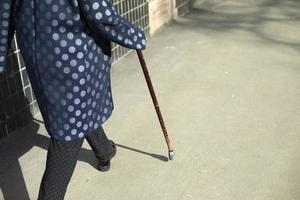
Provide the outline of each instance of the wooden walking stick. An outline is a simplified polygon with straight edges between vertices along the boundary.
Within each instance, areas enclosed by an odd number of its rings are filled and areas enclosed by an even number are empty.
[[[166,142],[168,147],[169,159],[172,160],[174,159],[175,153],[171,145],[166,128],[165,124],[164,123],[162,115],[160,111],[159,105],[153,87],[149,74],[143,54],[141,50],[137,50],[138,57],[142,67],[145,78],[150,92],[154,106],[156,110],[157,115],[159,119],[160,123],[164,136]]]

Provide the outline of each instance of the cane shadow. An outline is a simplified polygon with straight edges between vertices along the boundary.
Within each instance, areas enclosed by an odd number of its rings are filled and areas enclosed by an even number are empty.
[[[147,155],[156,159],[166,162],[168,162],[168,157],[162,155],[151,153],[150,153],[140,150],[130,147],[125,146],[120,144],[116,144],[116,146],[132,151],[146,155]]]
[[[88,163],[90,165],[94,168],[97,169],[97,166],[98,162],[95,156],[93,151],[85,148],[81,148],[78,160],[84,162]],[[168,162],[168,157],[162,155],[151,153],[137,149],[123,145],[115,143],[116,146],[124,149],[129,150],[134,152],[143,154],[159,160],[166,162]]]

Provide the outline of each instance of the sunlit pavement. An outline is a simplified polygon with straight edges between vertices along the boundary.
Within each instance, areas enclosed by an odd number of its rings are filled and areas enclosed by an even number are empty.
[[[112,67],[112,90],[115,108],[111,117],[103,126],[107,134],[117,144],[118,151],[109,172],[103,173],[96,170],[96,160],[91,149],[85,141],[66,195],[66,200],[191,200],[296,200],[300,199],[300,148],[300,36],[300,2],[295,0],[278,1],[274,0],[248,1],[236,1],[213,0],[211,1],[199,1],[189,14],[179,18],[148,40],[144,54],[170,138],[176,152],[174,161],[167,161],[167,149],[145,80],[135,52],[126,57]],[[48,136],[42,123],[34,122],[22,130],[26,136],[15,139],[11,136],[13,142],[3,141],[0,150],[1,155],[9,151],[10,155],[3,159],[0,176],[1,198],[5,196],[9,199],[36,199],[46,159]],[[42,121],[41,116],[36,116],[38,120]]]

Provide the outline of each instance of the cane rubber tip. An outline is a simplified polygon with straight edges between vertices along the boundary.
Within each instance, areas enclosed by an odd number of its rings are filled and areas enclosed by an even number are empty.
[[[169,158],[170,160],[174,160],[175,153],[173,149],[172,151],[169,151]]]

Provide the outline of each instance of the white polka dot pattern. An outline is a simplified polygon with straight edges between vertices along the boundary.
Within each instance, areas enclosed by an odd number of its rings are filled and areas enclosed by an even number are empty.
[[[145,33],[117,14],[115,9],[108,0],[51,0],[37,1],[33,0],[23,1],[18,0],[14,9],[14,0],[0,0],[0,17],[1,21],[0,28],[0,72],[4,70],[6,54],[11,42],[13,32],[16,31],[16,37],[19,48],[25,63],[27,72],[49,135],[59,140],[70,141],[74,139],[82,138],[99,127],[110,117],[114,108],[112,96],[110,72],[111,66],[111,49],[110,40],[131,49],[145,49]],[[15,10],[16,10],[11,21],[11,10]],[[17,22],[12,27],[13,21]]]
[[[13,21],[11,12],[13,9],[15,2],[14,0],[0,0],[0,73],[3,73],[5,70],[6,61],[5,57],[6,57],[13,38],[14,33],[15,31],[15,27]]]

